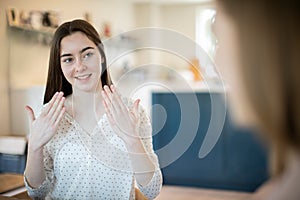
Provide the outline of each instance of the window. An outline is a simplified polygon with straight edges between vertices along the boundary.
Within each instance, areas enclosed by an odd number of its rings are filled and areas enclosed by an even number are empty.
[[[204,7],[199,7],[196,13],[196,31],[195,35],[197,45],[196,50],[196,54],[201,66],[202,70],[208,78],[213,78],[217,76],[215,69],[214,63],[212,62],[214,59],[217,41],[212,31],[212,23],[213,25],[215,19],[216,11],[212,6],[202,6]],[[209,62],[207,56],[208,55],[210,59],[210,61]]]

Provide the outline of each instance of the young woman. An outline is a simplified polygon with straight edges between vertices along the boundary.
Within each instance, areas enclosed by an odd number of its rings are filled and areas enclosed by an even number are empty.
[[[300,96],[300,84],[300,62],[299,58],[300,46],[300,28],[299,23],[300,13],[297,1],[239,0],[217,0],[218,9],[215,26],[215,32],[218,39],[217,64],[224,77],[230,85],[229,95],[233,114],[237,122],[242,125],[251,126],[260,129],[270,148],[271,156],[270,168],[272,177],[269,182],[254,195],[254,199],[275,200],[285,199],[296,200],[300,199],[300,192],[298,186],[300,182]]]
[[[26,107],[30,121],[30,131],[27,162],[25,173],[25,183],[30,197],[38,199],[135,199],[135,190],[136,186],[149,200],[155,198],[160,191],[162,183],[162,177],[157,158],[152,148],[151,125],[148,117],[139,104],[139,100],[134,101],[121,97],[112,83],[106,65],[106,59],[101,41],[97,32],[89,23],[83,20],[74,20],[63,24],[57,29],[54,36],[50,54],[48,77],[44,99],[44,106],[37,116],[29,106]]]

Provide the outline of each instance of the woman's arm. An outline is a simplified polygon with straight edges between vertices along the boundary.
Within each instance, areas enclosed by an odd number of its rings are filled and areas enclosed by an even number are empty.
[[[28,146],[27,165],[26,163],[25,176],[26,180],[30,187],[35,188],[39,187],[45,180],[44,160],[43,149],[44,147],[50,140],[57,131],[59,123],[61,120],[65,111],[64,104],[65,99],[62,92],[55,94],[51,100],[42,110],[42,111],[36,119],[32,108],[26,105],[26,109],[28,113],[30,128],[30,132]]]
[[[103,98],[103,103],[111,126],[114,131],[124,142],[128,151],[133,169],[137,182],[141,185],[145,185],[152,179],[155,168],[154,164],[149,157],[148,153],[145,148],[142,141],[140,130],[140,119],[139,104],[140,100],[136,100],[133,104],[133,107],[130,109],[127,107],[114,87],[114,86],[109,87],[104,85]],[[149,137],[149,135],[146,136]]]
[[[27,161],[26,165],[25,174],[26,180],[30,187],[34,188],[38,188],[45,180],[45,175],[43,157],[43,151],[41,148],[36,150],[32,149],[33,148],[28,148]]]
[[[156,169],[156,168],[153,162],[150,158],[149,152],[146,151],[142,142],[140,139],[132,140],[132,141],[133,142],[125,144],[129,153],[130,158],[134,173],[137,183],[141,186],[146,186],[151,180],[153,176]]]
[[[160,171],[157,157],[153,150],[152,141],[152,130],[150,120],[145,111],[139,105],[140,100],[136,100],[130,108],[127,107],[113,86],[109,88],[105,85],[103,93],[103,102],[106,112],[109,121],[113,130],[124,142],[128,151],[136,181],[139,187],[148,198],[154,198],[160,191],[162,183],[162,176]]]

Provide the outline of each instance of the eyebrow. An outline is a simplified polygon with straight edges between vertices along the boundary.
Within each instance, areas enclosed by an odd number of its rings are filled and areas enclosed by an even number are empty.
[[[94,47],[86,47],[79,51],[80,54],[87,50],[92,49],[94,49]],[[67,54],[63,54],[59,57],[62,58],[63,57],[72,56],[72,54],[68,53]]]

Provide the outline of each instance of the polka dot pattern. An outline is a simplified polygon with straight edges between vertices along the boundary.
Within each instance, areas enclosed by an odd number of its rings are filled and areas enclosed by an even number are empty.
[[[152,134],[150,121],[144,109],[140,108],[140,114],[141,120],[139,128],[143,143],[149,157],[156,166],[156,170],[151,181],[146,186],[142,186],[136,183],[133,171],[132,172],[131,162],[124,143],[113,131],[105,114],[100,120],[97,126],[91,134],[86,133],[75,120],[71,116],[66,113],[59,126],[58,131],[51,140],[44,148],[44,164],[46,175],[46,179],[40,187],[36,188],[30,188],[25,177],[24,181],[29,195],[35,199],[78,199],[82,200],[101,199],[135,199],[134,187],[138,187],[148,199],[153,199],[159,194],[162,183],[162,177],[157,158],[153,150],[151,132]],[[124,102],[128,103],[129,108],[134,103],[124,98]]]

